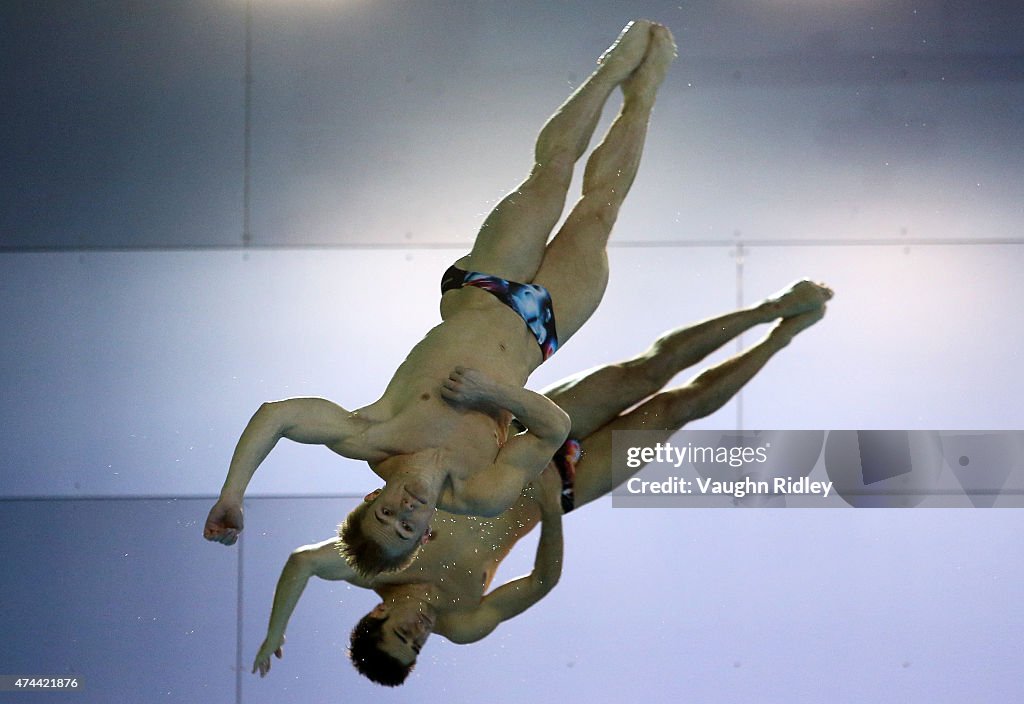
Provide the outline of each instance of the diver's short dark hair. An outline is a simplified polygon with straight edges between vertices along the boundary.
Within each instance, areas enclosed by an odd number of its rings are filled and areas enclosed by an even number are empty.
[[[374,682],[385,686],[394,687],[402,685],[414,667],[415,662],[406,665],[379,648],[382,627],[386,619],[367,614],[354,627],[350,636],[349,656],[354,667],[364,676]]]
[[[366,535],[362,528],[362,521],[372,502],[364,501],[352,511],[338,527],[339,539],[336,544],[337,550],[358,575],[366,579],[371,579],[378,574],[401,571],[413,561],[421,544],[419,540],[414,541],[408,551],[394,555],[388,555],[382,547]]]

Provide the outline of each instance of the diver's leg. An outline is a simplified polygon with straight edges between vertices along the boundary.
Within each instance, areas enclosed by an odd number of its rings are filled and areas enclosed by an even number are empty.
[[[534,282],[544,286],[551,292],[559,342],[564,344],[592,314],[603,296],[608,281],[607,241],[621,206],[633,182],[639,165],[651,112],[657,91],[675,54],[675,47],[669,29],[653,24],[649,48],[643,62],[631,77],[623,83],[624,101],[622,108],[603,140],[588,160],[584,173],[582,197],[576,204],[558,233],[546,249]]]
[[[615,419],[581,441],[583,452],[576,468],[575,493],[577,507],[608,493],[639,470],[613,464],[612,457],[612,432],[619,430],[662,430],[661,439],[666,439],[689,422],[709,415],[720,408],[763,368],[770,358],[788,345],[795,335],[821,319],[825,311],[824,303],[814,309],[780,321],[763,340],[750,348],[703,372],[686,385],[658,393],[633,410]]]
[[[527,179],[501,201],[484,221],[470,255],[459,262],[461,268],[477,271],[524,283],[534,279],[543,258],[547,239],[562,213],[575,162],[583,155],[599,120],[603,106],[615,88],[633,73],[644,57],[650,38],[650,21],[641,20],[628,24],[616,41],[600,58],[598,68],[566,101],[544,125],[536,141],[534,165]]]
[[[704,359],[707,355],[754,326],[781,318],[792,317],[820,306],[832,296],[831,289],[804,279],[756,305],[664,333],[643,353],[625,361],[596,368],[557,383],[541,392],[567,412],[572,420],[571,437],[580,438],[589,435],[624,411],[657,392],[681,371]]]

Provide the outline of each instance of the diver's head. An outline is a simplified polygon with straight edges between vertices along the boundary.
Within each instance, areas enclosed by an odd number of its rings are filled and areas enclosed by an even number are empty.
[[[411,599],[389,603],[382,603],[361,619],[351,633],[349,654],[353,664],[359,672],[372,681],[387,686],[397,686],[402,684],[414,667],[420,650],[433,631],[435,617],[430,607],[421,601]]]
[[[411,563],[420,547],[429,537],[430,522],[436,510],[425,482],[413,479],[393,481],[365,497],[364,502],[354,509],[339,527],[338,550],[358,574],[368,579],[380,573],[401,571]]]

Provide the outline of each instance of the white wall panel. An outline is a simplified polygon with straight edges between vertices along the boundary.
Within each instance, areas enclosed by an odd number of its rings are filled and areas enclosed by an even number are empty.
[[[1010,304],[1024,293],[1019,275],[1024,249],[1018,246],[956,246],[934,245],[905,247],[751,248],[745,264],[745,289],[758,290],[769,283],[807,276],[828,282],[837,291],[824,320],[799,338],[765,370],[760,381],[744,395],[746,427],[792,427],[839,428],[1014,429],[1024,427],[1020,400],[1024,385],[1017,371],[1023,336],[1019,313]]]

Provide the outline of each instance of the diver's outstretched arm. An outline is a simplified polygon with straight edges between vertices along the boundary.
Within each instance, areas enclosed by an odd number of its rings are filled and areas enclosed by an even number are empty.
[[[287,624],[311,576],[333,581],[344,580],[364,586],[357,575],[335,548],[337,538],[333,537],[319,543],[298,548],[289,557],[282,571],[276,588],[266,637],[255,659],[252,672],[265,676],[271,667],[271,656],[282,658]]]
[[[246,489],[257,469],[282,437],[304,444],[321,444],[346,457],[369,460],[378,459],[378,450],[367,440],[367,432],[373,423],[325,399],[319,398],[294,398],[262,404],[252,417],[238,440],[219,499],[211,509],[204,527],[204,538],[227,545],[234,544],[243,528],[242,503]]]

